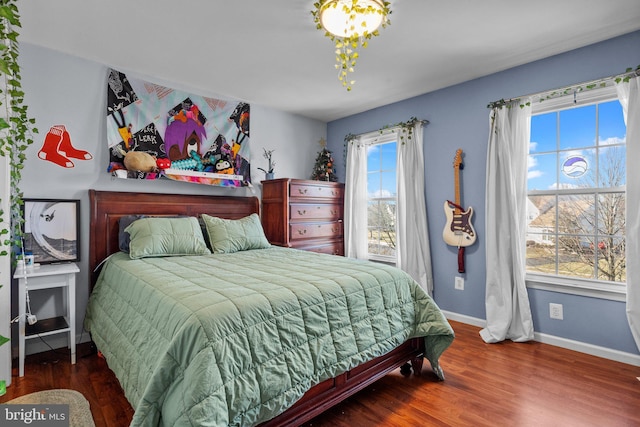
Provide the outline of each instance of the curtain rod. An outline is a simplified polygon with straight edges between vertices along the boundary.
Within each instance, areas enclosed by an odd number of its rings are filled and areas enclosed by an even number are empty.
[[[379,134],[387,130],[390,130],[412,121],[412,118],[406,122],[403,122],[392,125],[378,129],[379,130],[370,131],[358,134],[356,135],[350,134],[344,139],[349,139],[349,137],[365,137],[369,136],[373,134]],[[423,125],[427,125],[431,122],[425,119],[417,120],[416,118],[415,123],[419,123]]]
[[[573,93],[579,92],[585,89],[594,89],[598,87],[604,87],[612,81],[618,81],[635,76],[640,76],[640,66],[634,70],[629,69],[623,73],[594,80],[554,89],[516,97],[507,99],[502,99],[491,102],[487,105],[487,108],[492,108],[501,107],[511,102],[519,100],[523,98],[533,98],[537,97],[541,98],[547,93],[547,99],[557,97],[569,95]],[[557,96],[551,96],[555,94]]]

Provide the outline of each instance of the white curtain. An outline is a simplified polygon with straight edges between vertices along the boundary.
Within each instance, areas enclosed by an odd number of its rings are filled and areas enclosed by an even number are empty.
[[[398,267],[412,276],[424,290],[433,296],[433,281],[426,208],[424,175],[423,132],[422,123],[416,123],[412,131],[413,135],[409,141],[408,136],[408,130],[402,127],[397,130],[398,137],[397,154],[397,220],[396,224],[397,240],[396,254]],[[407,141],[403,143],[399,141]]]
[[[627,303],[626,308],[627,316],[631,331],[637,346],[640,350],[640,169],[636,164],[640,156],[640,77],[633,77],[628,82],[621,82],[616,85],[619,100],[622,106],[627,129],[626,140],[627,150],[626,159],[626,237],[626,257]]]
[[[484,342],[493,343],[508,339],[518,342],[528,341],[534,339],[534,329],[525,281],[526,255],[525,251],[527,184],[527,166],[531,110],[530,106],[520,107],[520,101],[507,106],[492,109],[486,169],[486,197],[485,230],[486,254],[486,308],[487,326],[479,332]]]
[[[367,146],[357,137],[348,142],[345,186],[344,217],[345,255],[352,258],[363,259],[368,259],[367,225]]]

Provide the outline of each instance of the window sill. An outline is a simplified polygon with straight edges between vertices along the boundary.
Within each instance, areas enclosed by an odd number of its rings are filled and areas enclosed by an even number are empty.
[[[591,280],[577,279],[576,278],[570,279],[556,277],[538,274],[527,274],[525,280],[527,288],[538,289],[549,291],[576,295],[623,302],[626,301],[626,284],[612,283],[608,283]]]
[[[368,258],[369,261],[380,263],[387,264],[387,265],[396,266],[396,263],[394,259],[390,257],[387,257],[370,254]]]

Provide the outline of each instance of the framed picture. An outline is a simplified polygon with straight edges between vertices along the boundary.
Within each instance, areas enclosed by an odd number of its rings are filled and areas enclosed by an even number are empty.
[[[80,261],[79,241],[80,200],[38,199],[24,199],[23,212],[24,223],[23,227],[23,243],[25,253],[31,252],[34,256],[34,262],[42,264]]]

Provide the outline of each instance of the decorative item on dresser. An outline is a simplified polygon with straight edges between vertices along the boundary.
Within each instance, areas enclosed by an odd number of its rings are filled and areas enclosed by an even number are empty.
[[[262,199],[262,222],[266,237],[274,245],[289,247],[305,250],[344,256],[343,222],[344,184],[332,182],[283,178],[261,182],[263,186]]]

